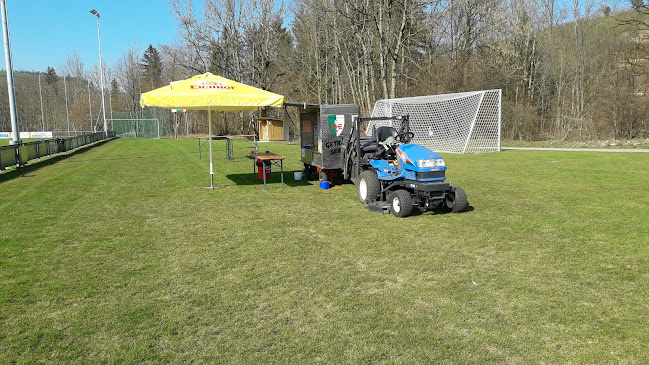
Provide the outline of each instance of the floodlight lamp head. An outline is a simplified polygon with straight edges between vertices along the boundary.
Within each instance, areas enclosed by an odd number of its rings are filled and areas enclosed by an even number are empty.
[[[97,10],[93,9],[89,11],[92,15],[95,15],[98,19],[100,16],[100,15]]]

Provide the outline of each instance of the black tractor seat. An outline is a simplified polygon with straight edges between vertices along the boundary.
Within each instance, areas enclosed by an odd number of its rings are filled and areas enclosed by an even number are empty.
[[[376,137],[376,141],[380,143],[384,143],[389,137],[397,138],[396,137],[398,134],[397,130],[394,128],[390,126],[380,126],[382,127],[378,127],[375,131]]]
[[[369,158],[368,155],[372,155],[376,154],[379,150],[384,148],[379,144],[384,142],[390,137],[395,138],[398,134],[397,130],[390,126],[382,126],[375,129],[374,134],[368,141],[366,138],[361,138],[361,156]]]

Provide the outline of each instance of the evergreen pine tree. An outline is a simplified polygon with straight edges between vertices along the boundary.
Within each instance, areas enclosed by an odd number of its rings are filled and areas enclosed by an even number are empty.
[[[58,80],[58,76],[56,73],[55,69],[52,67],[47,67],[47,69],[45,75],[45,82],[49,85],[54,89],[55,93],[58,93],[57,84]]]
[[[119,89],[117,80],[114,77],[111,82],[111,93],[112,95],[116,95],[119,94]]]
[[[151,89],[159,87],[161,83],[162,69],[162,62],[161,57],[157,49],[150,44],[144,52],[141,62],[142,72],[143,70],[144,81],[147,87]]]

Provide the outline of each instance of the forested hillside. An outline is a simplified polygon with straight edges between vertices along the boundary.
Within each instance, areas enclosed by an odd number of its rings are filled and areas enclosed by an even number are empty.
[[[178,32],[182,40],[175,44],[160,44],[142,49],[133,46],[126,48],[120,62],[107,68],[106,89],[110,94],[113,111],[139,111],[139,94],[167,83],[207,71],[285,95],[288,100],[321,103],[359,103],[363,114],[368,115],[377,99],[499,88],[503,89],[503,138],[524,140],[555,139],[579,140],[649,138],[649,107],[647,91],[649,36],[649,10],[641,0],[636,0],[626,9],[611,9],[607,4],[574,0],[569,3],[552,0],[460,0],[456,1],[390,0],[294,0],[287,7],[274,0],[207,0],[204,6],[197,7],[187,0],[171,0],[169,9],[178,22]],[[74,125],[90,125],[89,100],[95,122],[99,116],[99,83],[96,70],[86,70],[72,54],[65,64],[57,67],[58,75],[67,75],[68,99]],[[46,124],[62,129],[66,119],[62,76],[52,77],[51,72],[41,75]],[[17,97],[23,120],[36,126],[42,124],[36,74],[27,74],[16,82]],[[219,133],[248,133],[252,116],[246,113],[228,113],[217,128]],[[205,113],[193,112],[190,118],[193,133],[204,133]],[[0,130],[9,126],[6,104],[0,105]],[[0,95],[6,98],[6,88],[0,88]]]

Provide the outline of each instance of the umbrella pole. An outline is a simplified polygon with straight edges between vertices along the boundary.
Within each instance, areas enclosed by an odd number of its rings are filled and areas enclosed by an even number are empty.
[[[210,189],[212,190],[214,189],[213,178],[213,163],[212,158],[213,160],[212,153],[212,135],[211,116],[211,112],[209,106],[208,108],[208,123],[209,143],[210,165]]]

